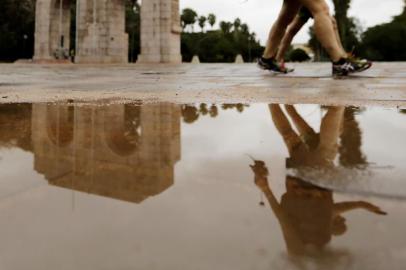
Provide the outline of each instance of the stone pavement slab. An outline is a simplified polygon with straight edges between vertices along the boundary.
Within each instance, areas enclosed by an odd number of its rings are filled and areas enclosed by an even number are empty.
[[[127,102],[139,101],[146,102],[164,102],[187,103],[199,102],[238,103],[266,102],[283,103],[316,103],[330,105],[369,105],[406,106],[406,63],[396,62],[392,63],[376,63],[371,70],[341,79],[334,79],[331,75],[331,67],[329,63],[315,63],[291,64],[296,71],[287,75],[277,75],[258,69],[255,64],[215,64],[149,65],[72,65],[0,64],[0,103],[21,102],[50,102],[72,100],[84,102],[102,101]]]

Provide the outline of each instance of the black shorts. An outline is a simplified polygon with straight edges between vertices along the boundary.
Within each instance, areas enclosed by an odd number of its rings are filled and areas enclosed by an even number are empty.
[[[306,22],[311,18],[313,18],[313,16],[311,12],[305,7],[302,7],[299,11],[298,16],[299,14],[300,19],[304,22]]]

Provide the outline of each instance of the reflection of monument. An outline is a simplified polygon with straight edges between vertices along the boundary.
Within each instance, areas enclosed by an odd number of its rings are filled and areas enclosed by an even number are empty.
[[[58,105],[41,105],[33,105],[32,120],[32,138],[35,157],[34,169],[43,174],[50,184],[61,187],[137,203],[141,202],[150,196],[157,195],[171,186],[174,180],[174,165],[180,158],[180,109],[175,105],[166,104],[141,106],[127,105],[114,105],[102,107],[92,106],[85,106],[73,107]]]

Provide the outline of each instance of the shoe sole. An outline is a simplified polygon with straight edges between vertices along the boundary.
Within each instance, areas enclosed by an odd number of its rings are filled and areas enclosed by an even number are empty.
[[[268,67],[263,66],[258,63],[257,65],[260,69],[265,70],[279,74],[286,74],[289,72],[277,71],[272,69],[266,68]]]
[[[359,70],[353,72],[353,73],[357,73],[362,72],[366,70],[367,70],[372,67],[373,63],[370,63],[363,68]]]

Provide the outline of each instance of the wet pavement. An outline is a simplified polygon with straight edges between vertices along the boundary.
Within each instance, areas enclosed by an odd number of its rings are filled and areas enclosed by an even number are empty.
[[[406,140],[406,111],[396,108],[261,104],[197,104],[181,105],[169,103],[145,104],[63,104],[0,104],[0,269],[281,269],[403,269],[406,264],[406,239],[404,235],[406,206]]]
[[[52,102],[70,100],[85,102],[105,100],[118,103],[130,103],[134,100],[140,100],[144,102],[171,102],[180,104],[197,102],[222,103],[279,103],[302,104],[353,105],[361,106],[370,105],[399,106],[406,107],[406,62],[393,62],[391,63],[375,63],[370,70],[341,79],[331,78],[331,63],[289,63],[289,67],[293,67],[295,71],[286,75],[277,75],[261,70],[254,64],[215,64],[149,65],[134,64],[124,65],[56,65],[0,64],[0,103],[21,102]]]

